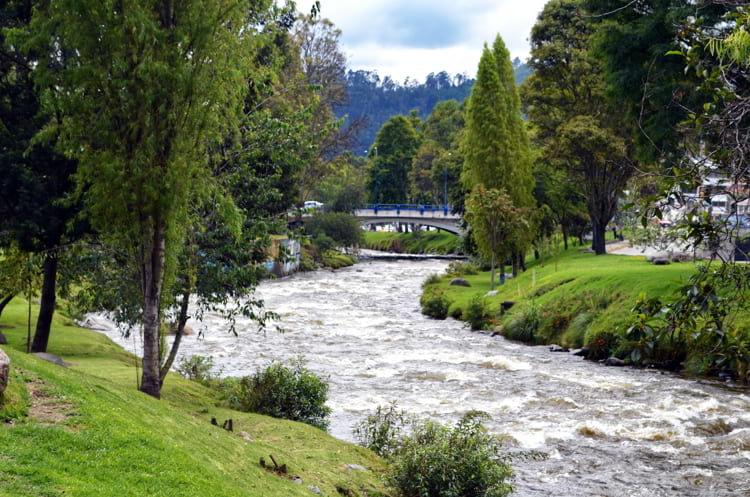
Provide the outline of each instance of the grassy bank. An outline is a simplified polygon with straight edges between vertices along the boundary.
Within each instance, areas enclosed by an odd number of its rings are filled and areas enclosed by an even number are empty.
[[[433,231],[414,233],[380,232],[367,231],[365,235],[365,247],[369,249],[397,253],[420,254],[461,254],[457,236],[450,233]]]
[[[453,273],[431,278],[422,295],[423,308],[439,309],[441,303],[447,307],[447,314],[460,319],[484,321],[484,328],[496,331],[511,339],[537,344],[557,344],[571,348],[588,347],[591,359],[602,359],[614,355],[627,360],[632,349],[626,332],[631,311],[640,294],[670,298],[695,270],[695,263],[674,263],[667,265],[654,265],[639,257],[608,255],[601,256],[570,250],[544,263],[532,262],[526,272],[496,288],[497,295],[484,297],[490,290],[490,274],[458,265]],[[700,344],[691,343],[690,337],[679,337],[678,343],[661,344],[662,361],[678,358],[693,372],[706,373],[710,368]],[[747,336],[750,319],[746,314],[736,326],[737,332]],[[451,286],[450,281],[457,276],[466,279],[472,287]],[[512,308],[503,313],[503,302]]]
[[[369,451],[338,440],[308,425],[220,408],[216,392],[171,373],[164,385],[162,401],[140,394],[134,386],[137,374],[132,356],[98,333],[76,327],[66,319],[56,316],[48,351],[63,358],[69,367],[63,368],[23,353],[26,337],[26,304],[17,300],[7,308],[0,319],[0,329],[10,342],[2,347],[11,358],[11,383],[0,410],[0,496],[72,495],[77,496],[311,496],[315,486],[325,495],[381,495],[382,461]],[[260,458],[271,464],[271,454],[279,464],[287,464],[289,474],[281,475],[260,467]],[[233,418],[234,433],[210,424],[212,416],[220,422]],[[349,464],[361,465],[365,470],[350,470]],[[295,483],[292,477],[301,477],[302,483]],[[252,442],[239,434],[245,432]]]

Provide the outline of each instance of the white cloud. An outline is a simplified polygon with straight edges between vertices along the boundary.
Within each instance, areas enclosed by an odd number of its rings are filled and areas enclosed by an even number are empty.
[[[328,18],[342,30],[342,49],[348,55],[351,69],[376,70],[381,77],[388,75],[401,82],[407,77],[424,81],[427,74],[444,70],[450,73],[465,73],[471,77],[475,75],[484,42],[492,43],[497,33],[501,35],[512,57],[527,58],[529,48],[527,39],[533,25],[547,0],[467,0],[463,1],[427,0],[321,0],[321,15]],[[300,12],[308,12],[314,0],[300,0],[297,4]]]

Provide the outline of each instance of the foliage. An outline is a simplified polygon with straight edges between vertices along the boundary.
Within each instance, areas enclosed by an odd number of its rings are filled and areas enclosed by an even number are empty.
[[[579,313],[573,317],[567,329],[562,336],[561,345],[573,348],[579,348],[584,347],[586,331],[592,323],[597,317],[597,313],[592,311],[585,311]]]
[[[469,275],[475,275],[479,273],[479,268],[475,265],[470,262],[452,261],[448,266],[445,271],[449,276],[459,277]]]
[[[375,232],[369,231],[364,233],[365,239],[365,246],[370,249],[400,253],[423,254],[452,254],[461,253],[458,244],[458,237],[452,233],[431,231],[427,232],[412,232],[408,233],[386,232]]]
[[[451,302],[444,294],[442,291],[427,291],[420,296],[421,313],[433,318],[442,320],[447,318]]]
[[[358,247],[363,241],[363,232],[357,219],[350,214],[337,212],[318,214],[305,222],[305,231],[313,237],[317,237],[322,234],[330,237],[333,241],[341,246],[348,247]]]
[[[236,386],[237,390],[230,396],[233,400],[230,406],[241,411],[254,412],[279,418],[302,422],[326,430],[329,423],[328,419],[331,409],[325,406],[328,394],[328,384],[306,367],[303,358],[288,361],[288,366],[281,363],[272,364],[250,376],[243,377]]]
[[[440,275],[436,273],[433,273],[428,276],[422,283],[421,287],[424,289],[431,285],[435,284],[440,283],[441,279]]]
[[[356,424],[353,431],[357,443],[366,448],[387,459],[394,457],[397,453],[407,429],[414,420],[403,410],[399,410],[395,401],[385,406],[377,406],[375,413],[369,415],[363,420]]]
[[[529,343],[535,343],[538,330],[542,320],[540,308],[532,303],[521,308],[512,310],[509,322],[503,328],[503,334],[509,339]]]
[[[609,330],[596,330],[586,334],[585,345],[589,350],[587,358],[591,360],[599,360],[606,359],[612,356],[614,352],[618,349],[622,339],[616,332]]]
[[[512,487],[508,481],[512,475],[510,465],[505,461],[501,452],[502,444],[498,438],[488,433],[481,420],[486,414],[474,412],[465,415],[453,428],[429,421],[416,422],[410,435],[403,438],[392,460],[386,481],[403,497],[434,497],[467,496],[498,497],[510,494]]]
[[[489,323],[490,315],[488,311],[486,300],[478,296],[473,297],[463,313],[462,319],[467,322],[472,330],[475,331],[485,329]]]
[[[419,137],[411,120],[405,116],[399,115],[390,118],[382,127],[378,133],[376,141],[369,154],[373,162],[368,185],[372,203],[397,204],[409,203],[410,194],[409,187],[409,174],[412,167],[412,162],[419,146]]]
[[[180,375],[189,380],[198,382],[207,386],[211,386],[218,378],[221,373],[215,372],[215,364],[212,356],[204,356],[192,355],[189,357],[182,357],[178,363],[176,370]]]

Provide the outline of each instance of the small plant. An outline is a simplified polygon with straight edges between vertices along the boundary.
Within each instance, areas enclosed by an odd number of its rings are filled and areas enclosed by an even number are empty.
[[[586,345],[589,349],[587,359],[596,360],[606,359],[611,356],[620,344],[621,340],[619,336],[611,331],[605,330],[600,330],[587,336],[586,341]]]
[[[454,277],[459,277],[469,275],[475,275],[479,273],[479,268],[475,265],[467,262],[455,261],[449,264],[446,270],[447,274]]]
[[[385,406],[378,406],[374,414],[369,415],[366,419],[357,424],[354,429],[354,435],[359,445],[371,450],[382,457],[387,458],[395,454],[399,446],[406,427],[410,424],[412,418],[404,411],[398,409],[395,401]]]
[[[441,278],[439,274],[434,273],[432,274],[431,274],[423,281],[421,286],[423,289],[429,286],[433,285],[438,284],[441,282]]]
[[[585,340],[585,335],[588,328],[598,315],[594,312],[581,312],[573,318],[564,334],[562,338],[562,345],[567,347],[578,348],[583,347]]]
[[[302,422],[326,430],[329,423],[328,419],[331,409],[325,405],[328,392],[328,384],[314,373],[307,369],[303,358],[297,358],[285,364],[274,363],[250,376],[243,377],[235,384],[233,390],[226,395],[232,408],[243,411],[260,413],[279,418]]]
[[[542,321],[542,316],[538,306],[532,304],[514,311],[508,323],[503,330],[504,334],[508,339],[531,343],[535,342],[537,333]]]
[[[463,318],[469,325],[473,331],[484,329],[489,323],[490,316],[487,307],[485,299],[476,295],[469,303],[468,306],[464,312]]]
[[[511,466],[501,452],[502,444],[500,439],[488,433],[481,421],[487,414],[473,412],[466,415],[453,428],[429,421],[414,422],[411,435],[403,438],[396,452],[391,459],[391,464],[386,480],[402,496],[438,497],[465,496],[501,497],[510,494],[512,487],[508,481],[512,476]]]
[[[441,291],[431,291],[431,292],[424,293],[420,299],[421,303],[421,313],[433,318],[442,320],[447,318],[451,302]]]
[[[198,382],[205,385],[210,385],[217,381],[222,371],[214,372],[214,361],[212,356],[207,356],[192,355],[189,357],[182,357],[179,361],[176,370],[180,375],[187,379]]]

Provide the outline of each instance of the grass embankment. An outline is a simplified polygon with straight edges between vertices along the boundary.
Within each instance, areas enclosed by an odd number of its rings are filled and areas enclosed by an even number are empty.
[[[488,315],[489,327],[509,338],[535,344],[557,344],[572,348],[589,347],[591,359],[602,359],[614,354],[621,358],[628,358],[627,322],[634,304],[641,293],[671,299],[675,292],[695,270],[695,264],[687,262],[664,265],[654,265],[645,261],[643,257],[608,255],[601,256],[570,250],[549,261],[531,263],[526,272],[496,288],[497,295],[483,298]],[[486,295],[490,290],[490,272],[470,272],[445,275],[424,287],[423,304],[429,299],[440,295],[449,302],[448,315],[458,318],[468,319],[467,309],[472,308],[472,300]],[[685,337],[682,344],[664,348],[665,361],[682,354],[688,368],[695,372],[705,372],[709,367],[703,360],[700,350],[691,348],[690,337]],[[457,276],[466,279],[472,287],[450,286],[451,279]],[[749,321],[736,324],[741,333],[747,333],[750,316],[739,318]],[[514,302],[510,311],[502,313],[503,302]]]
[[[195,382],[186,381],[173,373],[166,380],[161,401],[138,392],[135,387],[136,372],[133,357],[101,334],[76,327],[63,317],[56,316],[48,351],[63,358],[70,367],[66,369],[25,354],[26,326],[26,306],[17,300],[4,311],[0,325],[10,344],[2,347],[11,358],[11,382],[0,410],[0,496],[43,496],[64,494],[75,496],[314,496],[309,486],[318,487],[324,495],[379,495],[382,491],[380,476],[384,465],[378,457],[363,448],[335,439],[317,429],[304,424],[220,408],[217,394]],[[259,461],[262,456],[271,465],[270,455],[288,467],[288,475],[278,475],[261,467]],[[233,418],[234,433],[210,424],[212,416],[220,422]],[[366,471],[348,469],[348,464],[364,466]],[[254,441],[248,441],[238,434],[245,431]],[[303,481],[295,484],[295,475]]]
[[[365,235],[365,248],[389,252],[415,254],[461,254],[457,235],[446,232],[437,232],[433,231],[414,233],[380,232],[367,231]]]

